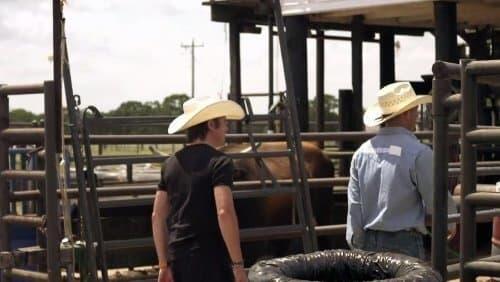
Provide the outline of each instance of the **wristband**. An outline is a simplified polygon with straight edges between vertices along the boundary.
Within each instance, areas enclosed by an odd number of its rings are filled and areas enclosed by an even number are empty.
[[[168,264],[165,262],[161,263],[159,263],[159,266],[158,264],[160,270],[164,270],[168,268]]]

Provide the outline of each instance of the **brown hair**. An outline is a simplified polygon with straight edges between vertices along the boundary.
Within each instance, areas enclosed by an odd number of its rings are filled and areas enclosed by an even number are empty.
[[[194,141],[198,139],[203,140],[205,139],[207,134],[209,130],[208,124],[209,120],[194,126],[187,129],[187,135],[188,143],[194,142]],[[213,120],[216,127],[217,129],[220,125],[219,117],[214,119],[211,120]]]

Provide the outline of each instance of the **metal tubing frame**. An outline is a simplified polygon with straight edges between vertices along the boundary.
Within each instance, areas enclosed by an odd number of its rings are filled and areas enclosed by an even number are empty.
[[[14,143],[17,145],[26,145],[30,144],[43,145],[44,137],[44,128],[10,128],[3,130],[0,134],[0,138],[4,140],[7,143]]]
[[[433,81],[433,105],[432,109],[433,119],[433,171],[433,204],[431,259],[432,267],[440,273],[444,280],[446,280],[447,272],[447,217],[448,203],[447,199],[448,187],[448,141],[446,137],[448,133],[448,112],[443,102],[451,95],[451,81],[448,75],[443,76],[434,72],[435,77]]]
[[[46,81],[44,85],[45,123],[45,194],[44,196],[46,205],[47,227],[47,270],[50,281],[61,281],[61,268],[59,242],[61,236],[58,211],[59,207],[59,202],[57,194],[57,189],[59,185],[57,171],[57,132],[57,125],[60,124],[57,120],[58,116],[57,103],[57,93],[55,90],[55,83],[52,81]]]
[[[47,223],[47,217],[45,216],[33,216],[11,215],[6,215],[2,218],[5,223],[25,226],[37,228],[42,228],[46,227]]]
[[[187,135],[179,134],[168,135],[164,134],[156,134],[154,135],[90,135],[91,144],[103,144],[107,145],[124,144],[182,144],[187,142]],[[304,141],[349,141],[358,142],[365,141],[374,136],[375,136],[375,133],[362,131],[353,131],[351,132],[306,132],[300,134],[300,138]],[[276,133],[270,134],[262,133],[254,134],[255,141],[261,142],[286,141],[284,133]],[[249,142],[249,138],[247,134],[228,134],[226,138],[227,142]],[[432,131],[417,131],[415,134],[418,139],[432,139]],[[447,136],[452,140],[458,140],[460,133],[456,131],[451,131]],[[71,142],[71,136],[65,136],[65,143],[68,144]]]
[[[475,256],[476,246],[476,240],[475,209],[464,200],[470,193],[474,193],[476,189],[476,164],[477,158],[476,149],[466,136],[467,132],[474,130],[477,124],[476,107],[477,100],[475,96],[476,85],[472,77],[468,75],[465,70],[471,60],[461,60],[461,72],[462,80],[461,87],[462,99],[461,116],[462,120],[461,141],[461,168],[463,172],[461,182],[461,206],[460,235],[460,280],[466,282],[471,282],[475,280],[474,275],[465,269],[465,264],[473,260]]]
[[[41,83],[40,84],[36,84],[14,85],[10,85],[0,86],[0,96],[5,95],[20,95],[35,94],[39,94],[43,93],[44,89],[44,85]]]
[[[136,185],[132,186],[116,186],[100,187],[96,190],[99,197],[122,196],[152,195],[156,193],[157,187],[156,185]],[[272,193],[271,189],[267,189],[264,191],[261,187],[261,181],[239,181],[234,183],[235,191],[234,190],[235,198],[239,198],[238,194],[250,193],[254,193],[254,197],[259,197],[257,194],[261,193],[263,196],[267,193]],[[339,186],[348,184],[349,178],[347,177],[338,177],[334,178],[310,178],[307,180],[311,189],[325,187],[325,185]],[[20,191],[11,193],[10,197],[12,201],[22,201],[26,200],[37,199],[41,197],[40,191],[36,190],[31,190],[29,191]],[[292,179],[281,179],[276,182],[285,187],[293,185]],[[78,197],[78,189],[67,189],[68,197],[73,199]],[[266,185],[272,185],[271,180],[266,180]],[[88,193],[91,190],[87,189]]]
[[[489,60],[487,61],[476,61],[472,62],[467,66],[466,70],[466,74],[473,76],[478,76],[499,75],[500,73],[500,60]]]
[[[484,143],[494,143],[499,144],[500,142],[499,137],[500,139],[500,128],[496,127],[498,128],[492,129],[478,129],[472,130],[466,133],[466,138],[471,142],[475,144]]]
[[[7,183],[4,179],[0,179],[0,252],[10,251],[10,238],[7,224],[3,220],[3,215],[9,214],[9,209],[10,205],[9,200],[9,187]],[[5,95],[0,95],[0,133],[9,127],[9,98]],[[4,171],[8,169],[8,149],[9,145],[5,142],[3,138],[0,138],[0,172]],[[0,270],[0,281],[6,282],[10,281],[4,274],[2,270]]]
[[[41,170],[32,170],[28,171],[22,170],[7,170],[0,173],[0,178],[4,179],[3,180],[7,179],[12,180],[27,180],[38,181],[42,181],[44,180],[46,176],[46,172]]]
[[[12,268],[5,271],[5,276],[9,278],[20,278],[24,280],[22,281],[49,281],[53,282],[50,279],[50,274],[40,272],[21,269],[16,268]]]

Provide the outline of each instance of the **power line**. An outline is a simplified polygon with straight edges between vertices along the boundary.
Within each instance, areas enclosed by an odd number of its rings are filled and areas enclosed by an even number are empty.
[[[192,99],[194,97],[195,87],[195,48],[204,47],[203,44],[197,45],[195,43],[193,38],[191,44],[181,44],[181,47],[185,49],[191,49],[191,95]]]

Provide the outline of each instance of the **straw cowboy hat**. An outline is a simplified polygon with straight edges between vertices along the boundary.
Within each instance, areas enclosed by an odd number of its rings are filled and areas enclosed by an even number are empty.
[[[225,117],[229,120],[239,120],[243,119],[245,115],[244,111],[240,105],[230,100],[219,100],[208,97],[199,97],[195,98],[192,98],[186,101],[183,105],[183,114],[174,119],[169,126],[168,131],[169,134],[173,134],[212,119],[223,117]]]
[[[428,95],[417,95],[409,82],[398,82],[387,85],[378,91],[378,103],[368,108],[365,113],[363,119],[365,125],[369,127],[379,125],[419,105],[433,102],[432,101],[432,96]]]

